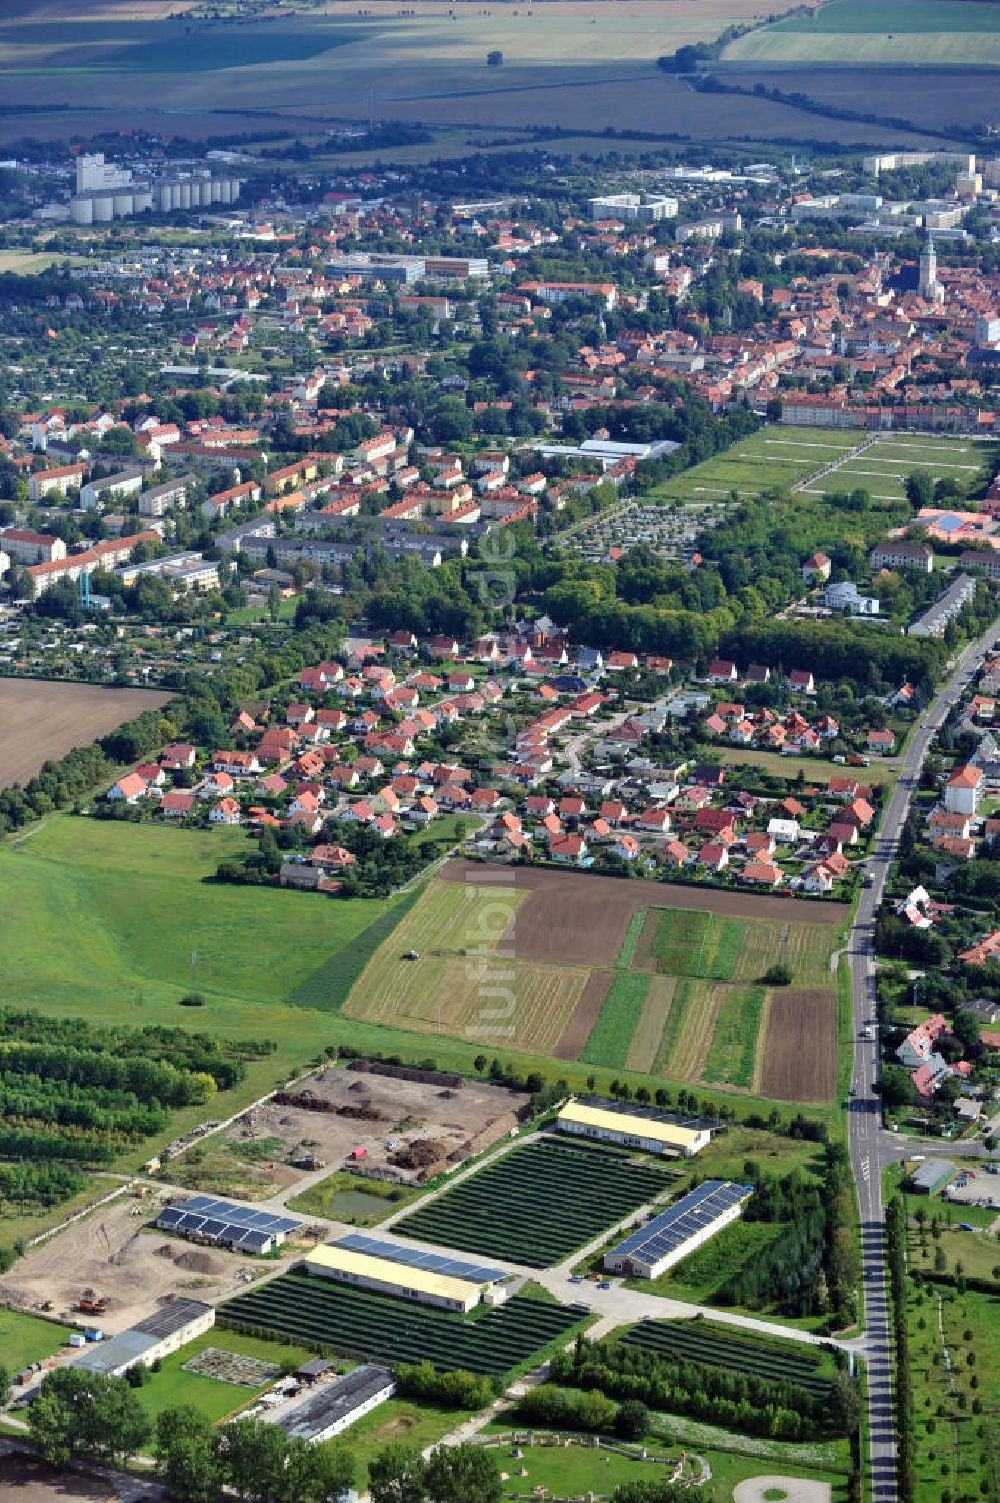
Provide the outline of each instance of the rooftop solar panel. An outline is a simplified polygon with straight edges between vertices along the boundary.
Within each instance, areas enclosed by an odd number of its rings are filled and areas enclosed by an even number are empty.
[[[300,1220],[239,1206],[207,1195],[197,1194],[177,1205],[165,1208],[158,1218],[158,1225],[167,1230],[174,1230],[186,1235],[200,1235],[215,1240],[238,1241],[243,1245],[250,1246],[242,1234],[253,1232],[253,1246],[261,1246],[275,1236],[292,1232],[301,1225]]]
[[[405,1247],[361,1234],[352,1233],[336,1241],[333,1245],[385,1259],[404,1265],[477,1283],[492,1283],[502,1281],[507,1275],[506,1271],[492,1266],[477,1264],[454,1256],[424,1251],[414,1247]]]
[[[725,1181],[710,1180],[693,1190],[651,1221],[631,1234],[613,1249],[613,1256],[637,1256],[648,1262],[655,1262],[713,1222],[719,1215],[750,1196],[752,1187]]]

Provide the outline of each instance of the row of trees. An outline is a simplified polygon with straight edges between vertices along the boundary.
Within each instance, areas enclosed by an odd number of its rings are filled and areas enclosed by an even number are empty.
[[[860,1267],[854,1231],[854,1205],[849,1160],[842,1144],[825,1144],[822,1182],[806,1180],[797,1170],[779,1180],[762,1179],[757,1165],[750,1160],[743,1170],[757,1189],[744,1214],[744,1220],[780,1223],[784,1230],[723,1284],[717,1295],[721,1302],[777,1311],[792,1316],[826,1314],[831,1331],[853,1323]]]
[[[916,1482],[914,1465],[915,1415],[907,1327],[906,1218],[905,1204],[901,1196],[895,1194],[886,1208],[886,1254],[889,1279],[889,1290],[895,1357],[895,1426],[897,1445],[896,1468],[899,1503],[914,1503]]]
[[[857,1428],[860,1411],[854,1383],[843,1373],[837,1373],[827,1397],[821,1397],[792,1380],[776,1380],[674,1353],[660,1353],[612,1341],[592,1342],[582,1339],[568,1352],[559,1352],[549,1361],[552,1381],[568,1388],[600,1392],[605,1398],[639,1402],[655,1410],[677,1413],[743,1433],[790,1441],[813,1439],[819,1434],[846,1434]]]

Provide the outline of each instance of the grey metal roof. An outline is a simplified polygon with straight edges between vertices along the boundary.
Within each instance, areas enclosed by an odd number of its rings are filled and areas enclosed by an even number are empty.
[[[140,1360],[144,1354],[157,1345],[159,1338],[135,1329],[130,1329],[104,1342],[96,1343],[85,1348],[72,1364],[74,1368],[111,1375]]]
[[[155,1312],[133,1326],[131,1330],[145,1333],[158,1339],[162,1339],[184,1329],[188,1325],[210,1313],[213,1307],[205,1303],[184,1298],[171,1299]]]
[[[298,1438],[309,1441],[332,1425],[345,1418],[375,1395],[393,1385],[394,1377],[392,1371],[386,1368],[368,1364],[362,1364],[334,1382],[322,1384],[312,1390],[304,1401],[274,1418],[273,1422],[280,1427],[289,1438]]]

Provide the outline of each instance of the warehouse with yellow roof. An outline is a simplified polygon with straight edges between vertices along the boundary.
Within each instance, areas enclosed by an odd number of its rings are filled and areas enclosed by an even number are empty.
[[[557,1125],[560,1132],[661,1155],[692,1156],[709,1144],[712,1130],[701,1121],[681,1118],[653,1109],[627,1106],[598,1097],[571,1098],[558,1114]]]

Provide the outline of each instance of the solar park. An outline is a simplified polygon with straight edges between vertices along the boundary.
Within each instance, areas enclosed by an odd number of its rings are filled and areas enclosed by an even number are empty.
[[[557,1338],[566,1337],[581,1320],[580,1313],[559,1305],[519,1294],[502,1306],[470,1317],[384,1295],[348,1288],[306,1275],[288,1273],[219,1307],[217,1323],[248,1335],[282,1339],[360,1359],[378,1359],[392,1364],[430,1362],[438,1371],[463,1370],[482,1375],[501,1375],[516,1367]]]
[[[775,1382],[788,1381],[807,1389],[819,1398],[826,1398],[830,1388],[830,1378],[824,1370],[824,1355],[804,1345],[764,1341],[758,1333],[743,1333],[737,1328],[715,1326],[700,1320],[644,1321],[628,1330],[620,1339],[624,1346],[712,1366],[739,1369],[749,1374]]]
[[[513,1150],[395,1224],[392,1233],[532,1267],[546,1267],[561,1262],[584,1244],[667,1190],[678,1174],[655,1164],[635,1164],[624,1153],[598,1148],[582,1148],[548,1140]]]
[[[157,1217],[156,1228],[199,1241],[228,1246],[239,1252],[265,1254],[302,1224],[299,1220],[250,1209],[206,1195],[196,1195],[177,1204],[165,1207]]]

